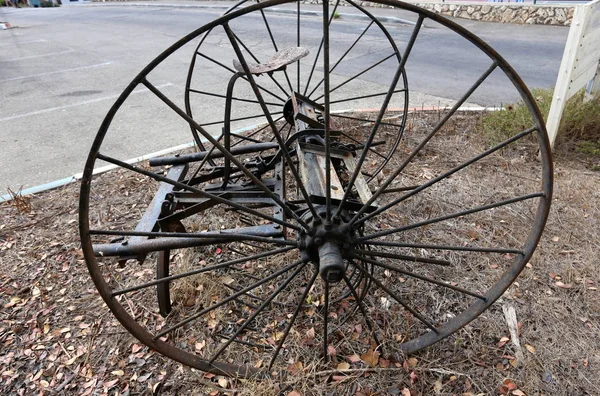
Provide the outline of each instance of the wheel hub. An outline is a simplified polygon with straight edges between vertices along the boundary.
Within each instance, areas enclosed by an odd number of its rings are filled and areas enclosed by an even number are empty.
[[[312,226],[311,232],[300,236],[299,241],[301,257],[304,262],[310,262],[314,263],[322,279],[327,282],[332,283],[340,282],[344,277],[347,266],[344,261],[351,257],[352,248],[354,245],[354,231],[345,231],[346,222],[341,219],[330,224],[324,224],[321,219],[309,221]]]

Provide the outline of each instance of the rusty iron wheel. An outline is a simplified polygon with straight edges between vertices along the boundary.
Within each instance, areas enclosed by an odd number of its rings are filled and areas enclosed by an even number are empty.
[[[526,86],[509,64],[486,43],[454,22],[412,5],[390,0],[373,1],[414,13],[416,22],[405,35],[387,26],[351,0],[345,1],[368,19],[345,46],[332,47],[329,40],[348,26],[334,21],[338,3],[324,5],[317,38],[306,33],[314,31],[315,17],[301,13],[276,24],[269,12],[278,5],[301,2],[272,0],[258,3],[242,1],[219,18],[188,34],[152,61],[127,87],[107,114],[94,141],[83,174],[80,199],[80,233],[85,260],[94,283],[112,313],[131,334],[152,349],[176,361],[207,372],[240,377],[266,376],[287,370],[290,362],[329,364],[329,357],[374,350],[391,360],[420,350],[456,332],[481,314],[509,288],[533,254],[547,220],[552,192],[552,160],[542,116]],[[439,111],[438,118],[422,135],[408,133],[408,82],[406,67],[426,23],[450,30],[487,62],[453,106]],[[487,79],[499,76],[515,89],[529,110],[531,121],[521,132],[477,152],[462,149],[433,170],[423,159],[431,141],[438,139],[459,109]],[[107,155],[103,143],[113,121],[137,87],[147,88],[190,131],[196,145],[192,151],[150,159],[151,169]],[[97,214],[93,171],[98,159],[116,165],[122,170],[157,184],[154,200],[138,204],[148,209],[135,226],[123,220],[110,225]],[[535,146],[540,159],[531,164],[530,176],[515,175],[514,187],[502,190],[485,178],[481,163],[524,143]],[[152,82],[153,73],[175,55],[193,48],[183,101],[170,98]],[[388,51],[380,61],[368,65],[354,51],[369,49],[361,40],[372,40]],[[450,202],[464,171],[477,188],[462,192],[461,203]],[[255,42],[242,33],[248,21],[264,24],[265,37]],[[352,86],[375,72],[371,85]],[[211,69],[228,78],[212,80]],[[420,177],[408,177],[419,163]],[[513,223],[526,231],[510,234]],[[148,268],[145,258],[155,260],[155,268]],[[465,240],[464,227],[474,228]],[[363,111],[344,112],[349,106]]]

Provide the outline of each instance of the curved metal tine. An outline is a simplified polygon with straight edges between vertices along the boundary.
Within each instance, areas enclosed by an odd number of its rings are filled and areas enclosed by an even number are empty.
[[[220,150],[224,157],[228,159],[237,166],[239,170],[243,172],[254,184],[266,193],[266,195],[279,205],[287,215],[293,218],[304,228],[308,230],[308,225],[277,196],[274,192],[264,185],[265,184],[249,170],[233,155],[227,150],[212,136],[176,105],[159,90],[151,84],[148,80],[144,79],[142,83],[168,106],[178,114],[191,125],[195,127],[203,136]],[[270,124],[274,123],[260,96],[261,105]],[[255,89],[255,93],[260,94],[252,78],[252,84]],[[282,153],[290,155],[285,149]],[[285,146],[280,143],[280,148]],[[239,52],[239,47],[235,46]],[[183,184],[188,188],[189,186]]]
[[[332,73],[339,64],[353,48],[360,40],[373,24],[374,23],[373,19],[354,42],[338,60],[331,68],[330,71]],[[305,90],[305,96],[310,97],[311,97],[318,88],[323,84],[324,80],[325,79],[321,79],[321,80],[313,90],[307,95]],[[308,85],[307,88],[308,90]]]
[[[409,312],[415,317],[422,323],[430,329],[436,333],[438,333],[438,331],[434,325],[426,318],[419,312],[415,309],[411,307],[400,297],[381,282],[373,275],[360,265],[354,261],[353,265],[368,278],[373,282],[381,289],[389,295],[401,305],[405,309]],[[360,260],[363,258],[356,257]]]
[[[224,95],[193,89],[190,88],[189,91],[197,94],[209,96],[217,97],[225,99],[228,99],[226,95]],[[254,103],[258,104],[259,102],[255,100],[250,99],[246,99],[235,97],[231,97],[232,100],[250,103]],[[267,105],[276,106],[282,106],[281,103],[267,102],[266,103]]]
[[[386,111],[399,79],[402,74],[408,58],[411,52],[419,33],[425,17],[420,14],[417,22],[414,28],[404,53],[401,59],[387,94],[386,95],[383,102],[374,125],[364,146],[368,147],[371,145],[377,131]],[[340,214],[340,212],[347,200],[362,167],[367,155],[367,150],[363,150],[354,170],[335,215],[337,218]],[[363,211],[376,200],[370,199],[368,203],[361,210]]]
[[[166,329],[163,330],[154,336],[152,340],[156,340],[177,329],[191,322],[221,306],[231,301],[236,299],[242,295],[287,272],[303,262],[299,260],[264,278],[257,282],[246,287],[224,299],[204,309],[193,314],[187,318]]]
[[[297,169],[293,166],[293,162],[287,149],[285,143],[278,130],[266,106],[253,76],[249,71],[248,66],[238,45],[232,34],[230,27],[225,23],[223,26],[228,36],[240,63],[243,67],[247,77],[253,89],[255,96],[261,103],[261,107],[274,134],[281,149],[282,154],[305,200],[310,211],[314,219],[319,217],[302,182]],[[309,228],[303,220],[299,218],[297,214],[292,211],[292,216],[307,229]],[[284,206],[288,209],[290,207]]]
[[[297,305],[295,310],[290,319],[282,337],[276,348],[266,370],[270,371],[280,351],[283,346],[300,311],[304,305],[304,301],[306,301],[307,296],[315,281],[318,275],[318,271],[314,271],[314,273],[311,279],[305,288],[303,293],[298,304]]]
[[[159,175],[131,165],[122,161],[98,153],[97,158],[121,167],[144,175],[158,181],[167,183],[184,190],[194,192],[198,194],[202,197],[211,199],[223,204],[227,205],[247,213],[293,229],[299,231],[303,229],[297,225],[286,222],[258,211],[231,201],[218,195],[212,194],[183,183]]]
[[[325,287],[323,312],[323,351],[324,361],[327,362],[329,361],[328,346],[328,327],[329,305],[329,283],[324,281]]]
[[[270,38],[274,48],[277,53],[279,51],[275,40],[263,9],[260,9],[261,14]],[[286,67],[283,71],[286,79],[286,81],[290,90],[290,96],[294,91]]]
[[[336,86],[329,91],[329,93],[331,93],[357,78],[363,74],[371,70],[384,62],[397,55],[396,53],[393,53],[380,60],[363,70],[341,83]],[[325,96],[325,94],[322,95],[314,99],[316,102]],[[395,84],[391,86],[395,88]]]
[[[323,36],[322,43],[324,43],[323,56],[324,90],[324,115],[325,137],[325,180],[326,202],[326,227],[331,224],[331,157],[330,146],[331,142],[330,125],[330,84],[329,73],[329,26],[331,19],[329,19],[329,1],[323,1]],[[328,285],[326,282],[326,294],[328,290]],[[335,7],[331,17],[332,19],[335,12]],[[339,0],[336,3],[336,9],[339,2]],[[325,332],[325,339],[328,333]],[[307,85],[310,83],[310,77]]]
[[[270,127],[269,123],[267,123],[259,129],[246,136],[246,138],[250,138],[254,136],[269,127]],[[276,123],[282,119],[284,118],[283,115],[274,120],[274,123]],[[235,143],[231,146],[233,147],[242,142],[240,141]],[[257,140],[257,141],[255,142],[260,143],[262,142]]]
[[[244,322],[237,330],[214,354],[209,361],[209,364],[212,364],[223,352],[236,338],[240,334],[271,302],[275,297],[283,291],[287,286],[305,267],[308,263],[303,263],[300,267],[295,270],[285,281],[272,292],[269,296],[254,312],[251,316],[247,318]]]
[[[178,279],[228,267],[253,260],[257,260],[279,254],[287,252],[294,249],[293,247],[287,247],[256,254],[251,256],[246,256],[210,266],[197,269],[165,277],[151,281],[112,292],[111,297],[133,292],[160,284],[170,282]]]
[[[451,219],[495,208],[519,202],[530,199],[538,198],[547,196],[544,192],[540,192],[521,196],[514,198],[505,200],[491,204],[481,206],[463,211],[450,214],[400,227],[393,228],[360,237],[357,241],[360,243],[366,242],[372,239],[392,234],[409,230],[427,225],[432,224]]]
[[[536,126],[531,128],[527,129],[516,135],[487,150],[476,156],[458,165],[412,190],[407,193],[361,218],[361,219],[355,222],[355,224],[361,224],[373,217],[381,213],[403,201],[415,195],[433,185],[474,163],[505,147],[510,144],[538,130]]]
[[[355,255],[355,257],[363,261],[374,265],[383,268],[403,274],[407,276],[431,283],[435,284],[439,286],[453,290],[463,294],[469,295],[482,300],[487,301],[486,297],[478,293],[470,291],[466,289],[428,277],[417,274],[413,272],[404,270],[392,265],[386,264],[376,260],[367,258],[367,257],[360,255]]]
[[[480,247],[458,246],[439,245],[419,244],[408,243],[400,242],[370,240],[365,244],[373,246],[385,246],[407,248],[413,248],[437,250],[463,251],[506,254],[513,254],[524,255],[523,251],[515,249],[499,248],[484,248]]]
[[[368,327],[377,346],[381,346],[382,344],[377,335],[374,324],[370,319],[369,315],[366,312],[363,305],[363,299],[360,298],[354,287],[351,283],[347,276],[346,277],[345,273],[343,279],[347,286],[350,290],[352,295],[356,302],[362,315],[363,316]]]
[[[400,165],[394,172],[392,172],[368,201],[356,214],[348,224],[349,227],[356,222],[360,217],[393,181],[422,149],[437,133],[441,128],[473,93],[487,78],[496,68],[499,65],[494,61],[492,64],[478,79],[469,89],[454,105],[444,116],[432,130]]]
[[[352,120],[365,122],[368,123],[373,123],[377,120],[373,120],[361,118],[342,115],[340,114],[333,113],[332,112],[331,117],[348,119]],[[398,124],[386,122],[383,121],[379,124],[383,125],[397,127],[401,127],[401,124]]]
[[[246,51],[257,63],[261,63],[260,61],[238,36],[234,33],[232,32],[233,35],[238,42]],[[285,95],[291,95],[291,92],[289,93],[285,90],[277,80],[273,77],[273,73],[266,73],[269,77],[277,86],[283,93]],[[261,8],[261,12],[263,11]]]
[[[240,121],[264,117],[264,114],[257,114],[257,115],[242,117],[231,119],[230,122]],[[201,124],[197,124],[201,127],[209,126],[214,125],[223,124],[226,122],[224,121],[217,121],[213,122],[205,123]],[[272,115],[279,115],[283,114],[282,110],[281,112],[275,112],[269,113]]]
[[[317,62],[325,41],[325,30],[327,30],[327,36],[328,34],[328,29],[335,14],[337,8],[341,0],[337,0],[334,6],[333,11],[329,17],[328,8],[329,3],[326,10],[324,5],[323,17],[323,21],[324,35],[321,40],[319,47],[314,59],[309,76],[307,83],[306,83],[303,95],[306,96],[313,74],[316,67]]]
[[[237,73],[237,71],[214,59],[200,52],[196,52],[197,54],[214,63],[224,68],[229,71],[233,74]],[[281,97],[267,89],[259,85],[257,85],[259,89],[265,92],[278,99],[283,103],[285,103],[286,99],[281,98]],[[248,82],[248,79],[244,76],[240,77]]]
[[[445,260],[433,259],[424,257],[404,255],[387,252],[384,252],[358,249],[353,252],[364,255],[369,255],[377,257],[389,258],[394,259],[411,262],[439,265],[446,266],[451,266],[450,261]]]

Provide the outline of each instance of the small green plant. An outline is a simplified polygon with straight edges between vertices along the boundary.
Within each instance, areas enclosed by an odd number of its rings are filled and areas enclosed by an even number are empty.
[[[572,151],[589,156],[600,156],[600,96],[587,102],[583,102],[584,91],[581,91],[568,100],[564,110],[555,145],[556,148],[562,151]],[[504,109],[486,114],[482,119],[482,129],[490,143],[496,144],[532,126],[533,121],[528,109],[522,101],[517,103],[505,106]],[[553,89],[535,89],[531,91],[545,120],[547,119],[552,100]]]
[[[333,18],[336,19],[340,18],[342,16],[338,13],[340,12],[335,11],[333,15]]]

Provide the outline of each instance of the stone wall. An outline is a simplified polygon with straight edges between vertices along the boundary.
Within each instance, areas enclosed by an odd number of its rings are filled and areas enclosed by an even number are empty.
[[[439,3],[435,4],[429,3],[421,3],[416,5],[442,15],[469,19],[483,21],[507,23],[530,24],[563,25],[569,26],[573,16],[574,10],[574,6],[546,5],[539,5],[512,3],[483,3],[471,4]]]
[[[574,6],[554,5],[538,5],[519,3],[493,3],[489,2],[467,3],[451,3],[446,2],[430,3],[410,3],[445,16],[492,22],[526,24],[539,24],[569,26],[571,22],[574,11]],[[361,6],[383,8],[392,7],[378,3],[374,3],[367,1],[354,1]],[[319,4],[323,0],[300,0],[304,3]],[[345,6],[349,5],[342,0],[340,5]],[[331,5],[335,4],[336,0],[329,0]]]

